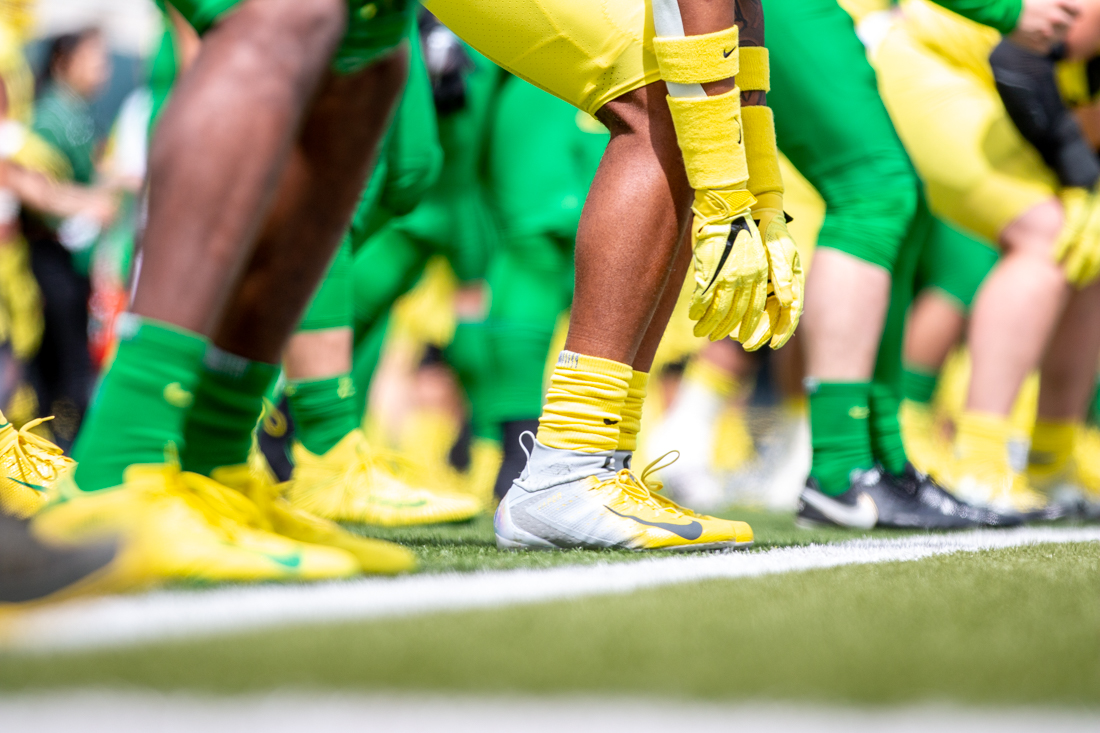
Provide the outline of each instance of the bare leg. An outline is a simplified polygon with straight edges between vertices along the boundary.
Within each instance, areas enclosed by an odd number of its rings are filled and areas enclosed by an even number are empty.
[[[966,316],[956,300],[948,297],[935,288],[928,288],[916,298],[911,308],[905,336],[904,361],[907,367],[913,367],[930,374],[938,373],[950,352],[961,339],[966,325]]]
[[[320,380],[344,375],[350,372],[352,353],[352,332],[350,328],[335,328],[295,333],[290,339],[284,355],[284,367],[288,380]]]
[[[216,346],[256,361],[276,363],[335,254],[374,161],[376,149],[391,118],[407,69],[407,56],[403,48],[351,77],[328,74],[284,176],[275,208],[214,336]]]
[[[134,312],[207,336],[213,332],[229,293],[251,249],[249,245],[263,222],[302,122],[303,113],[317,89],[344,27],[346,9],[340,0],[301,3],[296,0],[248,0],[205,36],[203,51],[178,86],[154,140],[151,156],[150,207],[141,274],[133,307]],[[195,140],[203,140],[202,154],[196,154]]]
[[[578,231],[576,250],[576,285],[566,349],[632,365],[667,285],[691,217],[690,205],[693,192],[687,182],[662,83],[656,83],[627,94],[607,104],[598,115],[613,135],[591,188]],[[685,270],[678,266],[677,294]]]
[[[829,248],[818,248],[806,284],[806,304],[801,324],[806,360],[807,375],[823,381],[838,382],[869,381],[872,377],[889,303],[891,279],[887,271],[840,251]]]
[[[969,344],[973,366],[967,410],[1007,417],[1027,373],[1038,367],[1070,291],[1062,270],[1050,255],[1051,249],[1062,225],[1061,206],[1055,199],[1033,208],[1006,227],[1001,236],[1005,254],[986,279],[976,298],[971,317]]]
[[[1096,366],[1100,350],[1100,281],[1072,295],[1054,334],[1042,363],[1038,414],[1040,418],[1051,421],[1083,421],[1096,384]]]

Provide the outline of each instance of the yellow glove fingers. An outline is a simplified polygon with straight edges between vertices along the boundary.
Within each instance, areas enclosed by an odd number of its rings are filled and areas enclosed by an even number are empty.
[[[734,294],[734,304],[732,309],[720,322],[718,326],[710,335],[711,340],[717,340],[732,335],[739,340],[744,337],[751,337],[764,319],[767,294],[766,270],[762,277],[754,280],[747,278]]]
[[[758,350],[766,344],[772,336],[775,327],[778,322],[780,310],[778,302],[772,294],[766,297],[763,315],[754,331],[748,337],[744,337],[742,332],[735,334],[736,339],[740,341],[744,349],[750,352]]]
[[[792,256],[792,303],[782,312],[778,322],[773,329],[774,334],[770,345],[773,350],[784,346],[794,333],[800,320],[804,302],[804,275],[797,249]]]

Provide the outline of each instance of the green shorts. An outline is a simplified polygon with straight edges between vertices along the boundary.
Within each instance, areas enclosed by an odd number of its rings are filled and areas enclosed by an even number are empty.
[[[349,13],[348,26],[343,39],[332,61],[333,70],[345,74],[355,73],[400,44],[414,19],[418,3],[414,0],[347,0]],[[168,0],[201,35],[206,32],[244,0]]]

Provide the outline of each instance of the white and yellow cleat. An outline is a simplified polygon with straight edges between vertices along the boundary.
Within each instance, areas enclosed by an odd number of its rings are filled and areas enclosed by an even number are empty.
[[[330,520],[394,527],[468,521],[483,511],[483,503],[473,496],[450,491],[414,487],[402,480],[401,473],[408,470],[403,462],[392,454],[371,449],[362,430],[354,430],[325,454],[319,457],[297,443],[292,449],[295,467],[286,495],[294,507]]]
[[[374,574],[397,574],[416,570],[416,556],[409,550],[391,542],[357,536],[335,523],[294,507],[283,497],[279,486],[267,475],[246,464],[216,469],[211,476],[214,480],[233,491],[226,497],[229,510],[235,511],[243,523],[303,542],[342,549],[356,557],[363,572]]]
[[[73,465],[73,461],[64,455],[62,449],[30,431],[50,418],[32,420],[17,431],[0,411],[0,483],[0,510],[19,518],[26,518],[36,513],[47,502],[47,493],[62,474]]]
[[[1020,517],[1025,521],[1047,521],[1063,518],[1067,513],[1065,507],[1050,502],[1047,497],[1033,489],[1024,473],[1012,469],[1008,462],[958,459],[952,467],[947,482],[957,496],[965,502],[990,509],[1000,514]]]
[[[353,555],[341,549],[299,542],[240,522],[240,505],[226,510],[227,494],[235,493],[206,477],[179,471],[173,464],[129,467],[122,486],[93,492],[81,492],[66,474],[54,487],[50,504],[33,519],[33,530],[42,540],[63,546],[115,539],[122,544],[106,585],[113,590],[153,586],[168,582],[200,582],[300,581],[344,578],[360,574],[360,564]]]
[[[1100,521],[1100,432],[1095,427],[1079,425],[1075,429],[1072,452],[1065,461],[1044,460],[1045,456],[1032,451],[1029,456],[1027,475],[1028,482],[1052,503],[1064,507],[1068,513],[1089,521]]]
[[[746,523],[698,515],[683,508],[663,496],[655,495],[627,468],[616,470],[616,456],[614,452],[591,453],[550,448],[534,440],[527,467],[502,500],[495,515],[495,528],[498,546],[502,549],[522,549],[615,548],[639,551],[649,550],[696,551],[747,547],[753,543],[752,528]]]

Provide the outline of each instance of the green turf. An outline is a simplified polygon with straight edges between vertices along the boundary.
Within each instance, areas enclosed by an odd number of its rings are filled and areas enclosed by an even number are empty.
[[[491,516],[483,516],[469,523],[388,529],[358,525],[346,525],[353,531],[373,537],[399,542],[414,549],[421,561],[421,572],[464,572],[521,568],[542,568],[563,565],[575,565],[640,559],[648,556],[621,550],[591,551],[580,550],[549,553],[500,551],[496,549]],[[747,521],[753,527],[756,539],[755,550],[786,546],[832,542],[868,536],[881,537],[898,536],[898,532],[888,530],[856,531],[829,528],[809,530],[795,528],[791,514],[745,509],[722,512],[719,516]]]
[[[934,557],[918,562],[854,566],[748,579],[710,581],[653,589],[632,594],[482,611],[437,614],[406,619],[311,627],[64,656],[0,658],[0,688],[22,689],[74,685],[123,685],[226,693],[282,687],[364,690],[378,688],[502,694],[510,692],[650,695],[711,698],[765,698],[885,703],[933,699],[986,704],[1100,704],[1100,554],[1095,543],[1039,546]]]

